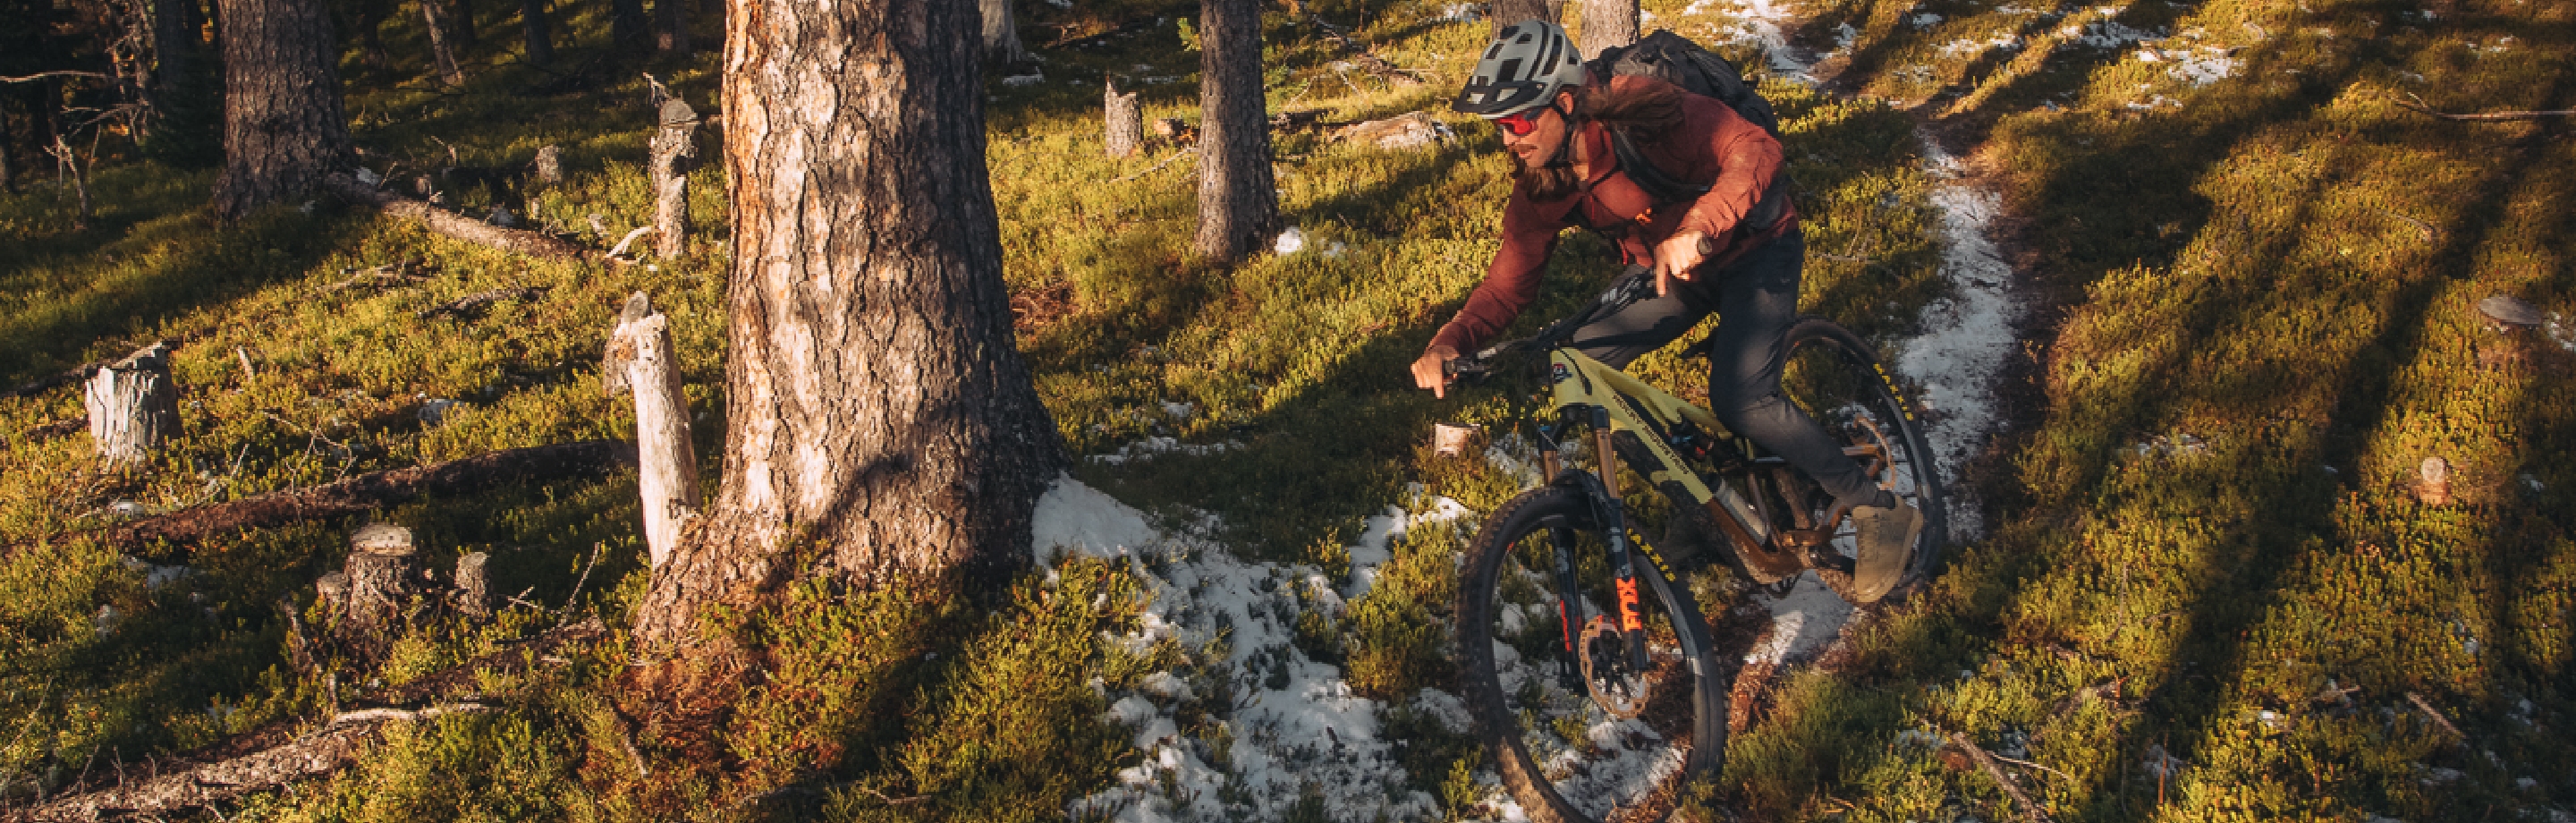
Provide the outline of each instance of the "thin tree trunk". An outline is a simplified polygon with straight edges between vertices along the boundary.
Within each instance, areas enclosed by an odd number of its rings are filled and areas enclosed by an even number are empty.
[[[1639,0],[1582,0],[1578,48],[1586,58],[1600,55],[1605,49],[1632,45],[1639,38]]]
[[[1200,254],[1230,261],[1261,246],[1263,236],[1277,223],[1277,202],[1262,77],[1259,0],[1201,0],[1202,23],[1199,33],[1202,57],[1201,124],[1198,198],[1199,220],[1194,246]]]
[[[735,247],[728,291],[727,428],[722,490],[702,525],[688,530],[678,551],[658,570],[637,610],[636,638],[645,649],[669,649],[691,638],[700,606],[720,602],[749,606],[806,568],[869,585],[966,579],[990,581],[1026,565],[1035,500],[1062,467],[1061,444],[1016,347],[985,155],[977,12],[972,0],[853,0],[820,6],[799,0],[736,0],[731,17],[765,23],[739,27],[725,61],[723,125]],[[797,564],[789,551],[819,551],[816,564]]]
[[[193,69],[196,47],[195,32],[185,28],[187,0],[150,0],[153,68],[149,90],[155,119],[161,119],[163,108],[181,94],[180,84]]]
[[[443,0],[419,0],[436,68],[443,84],[451,87],[464,85],[465,77],[452,49],[445,19],[448,15],[443,6]]]
[[[550,30],[545,8],[545,0],[522,0],[522,14],[526,59],[533,65],[549,65],[553,58]]]
[[[1105,83],[1104,101],[1105,127],[1104,142],[1107,155],[1116,158],[1123,158],[1133,155],[1143,144],[1143,128],[1140,103],[1136,92],[1120,93],[1115,89],[1114,79]]]
[[[610,0],[613,47],[622,50],[650,45],[650,25],[642,0]]]
[[[1007,65],[1024,62],[1029,59],[1029,54],[1017,34],[1010,0],[979,0],[985,58]]]
[[[320,0],[225,0],[220,7],[225,36],[225,166],[215,185],[214,205],[221,220],[236,220],[265,205],[303,196],[321,182],[325,175],[347,163],[352,152],[336,69],[336,41]]]
[[[360,44],[362,63],[370,69],[388,72],[394,66],[391,54],[381,36],[380,27],[393,13],[394,0],[358,0],[353,11],[354,23]]]
[[[611,394],[632,389],[635,399],[639,467],[638,487],[651,566],[662,567],[676,547],[686,521],[697,516],[702,505],[690,420],[680,372],[665,316],[651,309],[647,296],[639,291],[631,297],[609,339],[603,377]]]
[[[659,111],[660,128],[649,141],[648,178],[656,193],[655,231],[656,235],[655,254],[666,259],[678,257],[685,253],[690,229],[687,210],[687,173],[696,154],[694,132],[700,123],[694,110],[683,101],[673,98],[663,102]]]
[[[692,0],[655,0],[655,10],[657,17],[657,50],[667,55],[685,57],[692,53],[688,19],[688,6]]]
[[[1526,20],[1537,19],[1561,23],[1566,0],[1494,0],[1491,4],[1490,30],[1496,35],[1506,26]]]

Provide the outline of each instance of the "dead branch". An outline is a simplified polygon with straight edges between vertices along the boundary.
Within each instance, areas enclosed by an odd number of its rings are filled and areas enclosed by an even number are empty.
[[[507,301],[533,301],[548,292],[546,287],[503,287],[470,294],[444,304],[426,309],[416,313],[418,318],[448,317],[467,319],[478,316],[492,304]]]
[[[106,542],[125,547],[161,541],[184,545],[243,530],[363,512],[425,496],[470,493],[504,482],[542,482],[566,478],[602,475],[635,464],[634,445],[624,441],[596,440],[507,450],[431,465],[381,471],[309,488],[284,491],[117,524],[105,531]]]
[[[2425,713],[2437,724],[2455,738],[2459,744],[2466,745],[2468,737],[2443,714],[2436,709],[2417,692],[2407,692],[2407,699],[2417,708]]]
[[[144,780],[120,781],[112,787],[58,798],[37,807],[18,810],[1,819],[10,823],[49,821],[88,821],[132,815],[161,815],[199,808],[327,774],[356,759],[368,741],[388,722],[399,720],[419,722],[450,714],[490,711],[474,702],[433,706],[417,710],[375,709],[342,714],[320,729],[266,749],[218,761],[189,764],[187,768],[163,772]]]
[[[424,282],[432,279],[426,276],[413,274],[409,270],[420,264],[422,260],[415,258],[363,269],[342,271],[352,276],[319,290],[322,294],[333,293],[364,281],[372,283],[395,282]]]
[[[1376,56],[1368,46],[1351,36],[1349,29],[1334,25],[1318,17],[1309,17],[1310,21],[1323,30],[1325,38],[1334,42],[1352,55],[1352,63],[1369,72],[1398,86],[1418,85],[1425,82],[1426,72],[1396,66]]]
[[[2417,112],[2444,120],[2474,122],[2508,122],[2576,116],[2576,110],[2512,111],[2461,114],[2438,111],[2426,104],[2417,96],[2411,93],[2408,100],[2395,100],[2397,105]]]
[[[1128,182],[1152,173],[1161,169],[1184,156],[1193,154],[1196,150],[1197,146],[1190,146],[1182,149],[1145,170],[1118,179],[1112,182]]]
[[[1979,747],[1963,733],[1954,732],[1950,735],[1952,743],[1968,753],[1971,757],[1998,785],[2017,806],[2026,820],[2036,823],[2051,823],[2051,819],[2039,805],[2033,801],[1997,763],[1993,756]]]
[[[597,258],[597,252],[557,237],[539,232],[499,227],[435,207],[426,202],[375,189],[343,174],[335,174],[325,178],[325,187],[348,201],[372,206],[385,213],[419,221],[435,232],[486,247],[552,260],[577,261]]]
[[[98,79],[114,79],[110,75],[96,72],[72,70],[58,70],[44,72],[23,76],[0,76],[0,82],[15,83],[29,82],[53,77],[66,76],[84,77]]]

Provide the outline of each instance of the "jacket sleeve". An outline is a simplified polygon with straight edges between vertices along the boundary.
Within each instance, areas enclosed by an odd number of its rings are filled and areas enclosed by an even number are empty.
[[[1719,127],[1712,130],[1709,149],[1719,164],[1719,173],[1708,192],[1695,200],[1679,225],[1680,230],[1696,230],[1715,238],[1725,238],[1758,203],[1784,165],[1781,145],[1767,133],[1729,111],[1722,112]]]
[[[1551,209],[1534,204],[1516,186],[1504,210],[1501,244],[1489,266],[1486,277],[1471,294],[1466,304],[1436,335],[1431,345],[1448,345],[1461,354],[1471,353],[1496,337],[1537,297],[1544,266],[1557,242],[1562,225],[1562,209]],[[1551,211],[1558,213],[1556,219],[1548,218]]]

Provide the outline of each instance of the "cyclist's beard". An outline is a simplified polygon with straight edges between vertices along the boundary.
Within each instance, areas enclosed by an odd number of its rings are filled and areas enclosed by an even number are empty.
[[[1567,163],[1552,162],[1547,166],[1532,168],[1517,153],[1507,153],[1512,162],[1514,179],[1534,201],[1553,201],[1562,199],[1575,193],[1580,181],[1577,172]]]

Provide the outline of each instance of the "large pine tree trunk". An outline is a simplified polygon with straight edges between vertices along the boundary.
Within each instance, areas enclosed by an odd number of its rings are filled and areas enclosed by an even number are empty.
[[[237,220],[258,207],[302,196],[351,156],[351,143],[335,66],[336,42],[320,0],[224,0],[220,6],[225,64],[225,164],[214,190],[214,206],[220,220]]]
[[[1566,0],[1494,0],[1491,4],[1491,31],[1497,35],[1503,27],[1525,20],[1538,19],[1561,23],[1563,19],[1563,10]]]
[[[1606,48],[1623,47],[1633,44],[1639,36],[1639,0],[1582,0],[1578,48],[1586,58],[1597,56]]]
[[[688,20],[688,7],[690,0],[655,0],[657,38],[655,47],[665,55],[686,56],[692,52]]]
[[[986,58],[1006,64],[1024,62],[1030,56],[1017,34],[1010,0],[979,0],[984,50]]]
[[[545,8],[545,0],[522,0],[522,13],[525,51],[528,62],[534,65],[549,65],[553,57],[550,28]]]
[[[1277,222],[1277,198],[1271,165],[1272,156],[1262,79],[1259,0],[1201,0],[1202,22],[1199,35],[1202,55],[1199,220],[1194,246],[1202,254],[1231,261],[1261,245],[1263,237]]]
[[[806,568],[870,585],[966,572],[972,579],[1025,565],[1036,498],[1061,468],[1061,445],[1015,346],[985,155],[976,8],[971,0],[850,0],[821,6],[795,0],[736,0],[730,18],[755,22],[734,31],[724,63],[722,141],[732,197],[725,453],[720,494],[654,579],[637,612],[636,637],[648,647],[671,647],[688,638],[700,605],[757,600]],[[794,550],[814,550],[816,565],[795,564]]]

